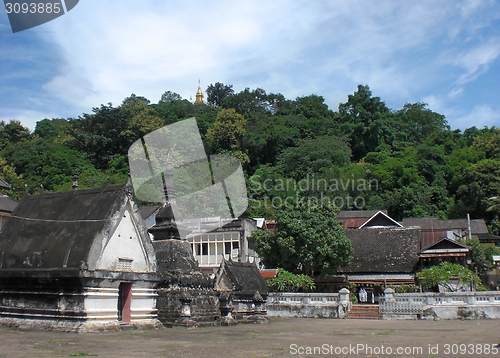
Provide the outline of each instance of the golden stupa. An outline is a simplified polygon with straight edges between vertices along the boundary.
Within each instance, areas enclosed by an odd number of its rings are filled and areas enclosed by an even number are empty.
[[[194,103],[194,105],[197,105],[204,104],[203,99],[203,93],[201,89],[200,83],[200,79],[198,88],[196,95],[196,99]]]

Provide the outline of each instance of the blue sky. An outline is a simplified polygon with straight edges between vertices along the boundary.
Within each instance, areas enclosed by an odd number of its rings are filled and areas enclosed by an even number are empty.
[[[361,83],[369,85],[374,96],[378,96],[392,109],[401,109],[404,103],[426,102],[431,110],[444,114],[453,129],[500,125],[500,3],[493,1],[319,1],[243,0],[237,1],[81,0],[75,8],[63,16],[40,26],[13,34],[5,11],[0,11],[0,120],[17,119],[32,129],[43,118],[76,117],[108,102],[118,105],[133,92],[156,102],[166,90],[177,92],[185,99],[195,96],[199,78],[203,89],[211,83],[233,84],[235,91],[259,87],[291,99],[312,94],[322,95],[331,109],[336,110]]]

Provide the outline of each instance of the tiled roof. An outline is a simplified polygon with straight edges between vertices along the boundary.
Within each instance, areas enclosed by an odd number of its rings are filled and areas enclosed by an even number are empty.
[[[10,189],[11,187],[11,185],[5,181],[6,180],[0,178],[0,189]]]
[[[89,255],[89,251],[96,237],[106,225],[110,225],[108,220],[120,209],[121,199],[126,193],[127,187],[125,183],[118,185],[108,185],[101,188],[74,190],[65,192],[45,193],[33,196],[26,195],[16,208],[0,233],[0,268],[5,269],[28,268],[46,269],[65,268],[79,268],[82,262],[86,262]]]
[[[11,198],[7,196],[2,196],[4,195],[0,196],[0,212],[8,213],[12,213],[12,211],[16,208],[19,203],[18,201]]]
[[[268,291],[267,283],[261,274],[255,263],[245,262],[237,262],[224,260],[221,264],[218,274],[217,283],[224,279],[223,275],[228,278],[232,284],[234,291],[247,295],[252,295],[257,291],[261,294],[267,295]]]
[[[420,249],[420,229],[416,228],[371,228],[369,229],[346,229],[346,236],[351,240],[353,249],[353,259],[351,265],[340,270],[345,273],[412,273],[418,261],[418,257]]]

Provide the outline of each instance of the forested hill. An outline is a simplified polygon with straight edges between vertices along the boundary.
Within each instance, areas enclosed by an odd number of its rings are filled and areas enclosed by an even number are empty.
[[[146,98],[132,95],[116,107],[110,104],[94,108],[92,113],[73,118],[42,119],[32,133],[18,121],[0,124],[0,162],[3,178],[14,186],[8,194],[16,198],[22,197],[26,182],[31,193],[39,192],[42,183],[46,191],[70,190],[75,164],[80,172],[79,188],[104,185],[107,176],[112,183],[125,181],[128,171],[126,153],[133,142],[148,132],[195,115],[208,154],[229,153],[238,157],[244,165],[250,202],[247,215],[273,218],[277,210],[293,206],[334,205],[341,210],[364,208],[369,209],[387,209],[394,218],[422,216],[434,216],[442,218],[464,218],[468,212],[472,218],[486,218],[493,234],[499,234],[500,194],[500,129],[471,127],[464,131],[450,129],[443,115],[434,112],[422,103],[407,104],[397,110],[389,109],[380,98],[372,96],[368,86],[362,86],[334,111],[328,108],[322,96],[312,95],[291,100],[280,94],[267,93],[261,89],[234,92],[232,86],[216,83],[206,89],[208,105],[201,108],[169,91],[164,93],[158,104],[152,104]]]

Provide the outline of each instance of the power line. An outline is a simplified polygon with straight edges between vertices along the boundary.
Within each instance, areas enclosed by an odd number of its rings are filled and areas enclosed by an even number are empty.
[[[108,221],[113,219],[89,219],[69,220],[62,220],[44,219],[34,218],[22,217],[14,215],[11,215],[10,218],[15,218],[30,221],[52,222],[61,223],[69,223],[90,222],[103,222]]]

